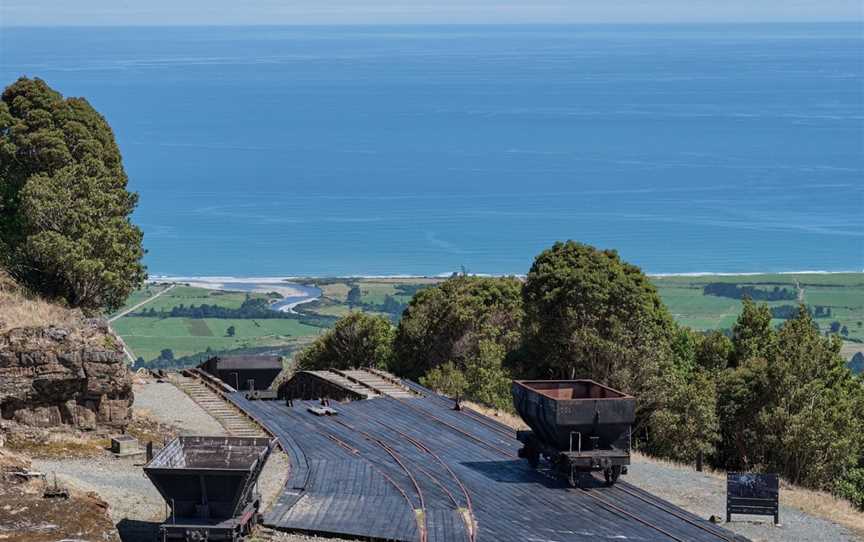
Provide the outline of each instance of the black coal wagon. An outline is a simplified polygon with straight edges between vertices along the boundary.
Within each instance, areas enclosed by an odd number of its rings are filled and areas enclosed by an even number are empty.
[[[159,527],[158,542],[178,540],[185,542],[215,540],[236,542],[248,534],[259,520],[260,497],[256,488],[257,479],[276,441],[266,438],[240,437],[202,437],[188,436],[174,439],[144,467],[144,471],[165,500],[170,510],[169,518]]]
[[[631,426],[635,419],[635,398],[591,380],[535,380],[531,381],[514,381],[511,388],[515,409],[531,430],[517,432],[517,439],[524,444],[518,454],[536,468],[542,455],[548,459],[556,470],[566,477],[572,486],[578,486],[580,472],[603,471],[607,484],[613,484],[621,474],[625,474],[630,463],[630,448]]]

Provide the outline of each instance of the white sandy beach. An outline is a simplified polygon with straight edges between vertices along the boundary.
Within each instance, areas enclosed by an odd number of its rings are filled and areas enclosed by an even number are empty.
[[[278,293],[284,297],[297,297],[306,296],[307,292],[292,285],[288,284],[290,277],[242,277],[220,276],[177,277],[153,276],[149,281],[153,283],[182,283],[194,287],[217,290],[238,290],[263,293],[272,292]],[[242,289],[232,285],[243,284]]]

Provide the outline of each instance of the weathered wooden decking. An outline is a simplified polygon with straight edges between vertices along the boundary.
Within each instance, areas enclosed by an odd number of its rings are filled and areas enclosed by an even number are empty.
[[[512,429],[471,411],[453,411],[451,401],[432,395],[413,398],[383,397],[332,405],[339,413],[334,416],[317,416],[306,409],[317,402],[295,401],[292,408],[279,401],[248,401],[239,393],[229,398],[274,433],[290,456],[292,471],[283,493],[265,517],[265,525],[281,529],[409,541],[510,541],[667,540],[695,541],[744,540],[731,533],[628,484],[620,483],[609,489],[593,478],[586,479],[587,490],[572,489],[547,471],[530,469],[516,454],[520,446]]]

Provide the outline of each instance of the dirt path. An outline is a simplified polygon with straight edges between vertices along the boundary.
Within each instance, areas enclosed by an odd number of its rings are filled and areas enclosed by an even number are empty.
[[[165,293],[169,291],[175,287],[175,284],[171,284],[166,288],[160,291],[154,295],[139,303],[109,318],[108,321],[110,323],[115,321],[134,311],[143,306],[149,303]]]

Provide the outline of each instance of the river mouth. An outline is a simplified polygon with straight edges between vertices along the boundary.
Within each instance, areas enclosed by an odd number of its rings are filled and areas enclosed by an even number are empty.
[[[270,308],[275,311],[293,313],[296,306],[314,301],[321,297],[323,291],[315,286],[303,284],[278,279],[260,279],[241,277],[160,277],[156,282],[169,282],[182,283],[194,287],[225,291],[265,293],[274,293],[280,295],[282,299],[274,299],[270,304]]]

